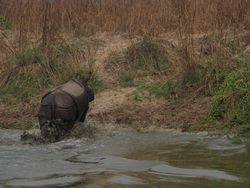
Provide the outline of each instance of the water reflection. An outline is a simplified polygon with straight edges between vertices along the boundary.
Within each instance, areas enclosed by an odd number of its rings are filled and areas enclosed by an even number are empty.
[[[108,181],[112,183],[118,184],[131,185],[141,185],[145,184],[143,180],[141,179],[126,175],[117,175],[119,176],[115,176],[109,179]]]
[[[163,165],[156,166],[151,169],[153,171],[152,173],[161,175],[172,176],[188,178],[203,178],[203,177],[207,178],[218,179],[236,181],[240,181],[240,178],[239,178],[235,176],[229,175],[224,172],[215,170],[203,169],[189,169],[179,168],[173,167],[165,164]]]

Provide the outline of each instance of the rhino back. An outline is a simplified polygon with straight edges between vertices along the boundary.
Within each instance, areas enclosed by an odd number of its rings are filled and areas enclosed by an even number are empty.
[[[85,110],[86,112],[86,107],[88,110],[88,97],[85,89],[81,84],[74,80],[70,80],[65,84],[57,88],[60,90],[68,94],[76,105],[78,113],[78,117],[79,119],[82,115]]]
[[[57,91],[55,95],[54,103],[55,105],[56,106],[63,109],[67,109],[73,106],[74,105],[75,105],[74,101],[70,95],[66,93],[61,91]]]
[[[74,105],[74,102],[71,96],[68,94],[59,90],[56,90],[44,96],[41,102],[41,105],[42,107],[54,105],[55,106],[66,109],[69,108]]]
[[[78,114],[77,113],[77,109],[75,104],[74,101],[70,95],[62,91],[58,90],[53,90],[53,91],[46,94],[42,99],[41,105],[38,114],[38,118],[41,126],[46,122],[49,120],[62,119],[65,123],[66,121],[71,128],[75,122]]]

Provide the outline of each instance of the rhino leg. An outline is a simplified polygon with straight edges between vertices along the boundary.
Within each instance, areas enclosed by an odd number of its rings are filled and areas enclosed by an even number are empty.
[[[64,136],[65,134],[69,133],[70,129],[73,127],[76,120],[77,109],[76,109],[75,105],[70,106],[72,107],[66,108],[66,109],[55,106],[52,109],[51,106],[41,106],[39,110],[38,116],[41,132],[41,136],[50,142],[52,142],[60,140],[60,137]]]
[[[64,122],[60,119],[55,119],[57,120],[51,120],[53,121],[44,123],[42,127],[41,128],[41,135],[45,142],[53,142],[61,140],[61,138],[62,138],[70,133],[69,129],[68,131],[69,124]]]
[[[88,104],[85,108],[85,110],[84,110],[82,115],[79,119],[78,121],[80,122],[84,122],[84,121],[86,117],[87,111],[88,113],[89,106]]]
[[[52,114],[50,106],[41,106],[38,113],[38,117],[40,128],[45,124],[48,122],[50,122],[52,119]]]

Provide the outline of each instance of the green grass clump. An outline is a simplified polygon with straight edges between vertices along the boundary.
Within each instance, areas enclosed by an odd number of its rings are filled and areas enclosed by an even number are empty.
[[[34,126],[34,122],[30,121],[27,122],[21,121],[17,122],[16,122],[9,125],[9,127],[11,127],[13,129],[28,129],[32,127],[33,124]]]
[[[16,83],[11,83],[2,87],[0,91],[0,102],[11,105],[15,105],[17,102],[26,101],[31,97],[36,96],[40,91],[40,87],[38,83],[41,81],[41,77],[40,79],[39,77],[34,75],[35,76],[30,76],[26,78],[27,79],[21,78],[24,80],[19,80],[19,83],[15,84]]]
[[[136,71],[128,69],[126,70],[124,70],[120,72],[120,75],[118,79],[121,86],[122,87],[131,87],[136,86],[135,82],[134,81],[135,78],[137,73],[136,72]]]
[[[10,28],[10,24],[6,17],[0,15],[0,30],[2,30],[9,29]]]
[[[135,101],[143,101],[144,98],[148,96],[144,93],[146,92],[157,97],[166,97],[170,95],[175,92],[175,87],[174,83],[170,82],[162,81],[152,81],[154,82],[147,83],[143,82],[139,82],[135,83],[137,87],[136,90],[132,91],[128,96],[133,97],[131,98]]]
[[[149,93],[154,95],[158,97],[165,97],[172,93],[173,91],[174,93],[174,87],[173,83],[169,82],[161,81],[155,81],[157,82],[153,82],[146,84],[141,85],[138,89],[138,90],[145,91],[149,92]]]
[[[240,127],[241,132],[250,132],[250,68],[241,68],[232,72],[226,76],[224,81],[217,91],[214,92],[214,98],[211,104],[211,108],[209,114],[212,119],[216,121],[223,121],[227,128],[234,128],[238,126],[242,126],[242,130]]]
[[[95,72],[89,82],[89,86],[93,91],[95,94],[101,92],[106,89],[105,85],[103,83],[103,79],[102,81],[96,73]],[[85,75],[84,73],[83,75]]]

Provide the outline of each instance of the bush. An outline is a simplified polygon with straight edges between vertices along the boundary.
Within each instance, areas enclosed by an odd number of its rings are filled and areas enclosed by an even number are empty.
[[[209,115],[213,120],[220,120],[225,123],[227,127],[232,128],[241,125],[249,130],[250,130],[250,68],[241,68],[230,73],[226,76],[224,81],[221,86],[214,94],[214,98],[211,104],[211,107]]]
[[[131,68],[135,70],[145,71],[149,73],[150,74],[156,74],[163,73],[167,70],[169,66],[169,62],[166,50],[161,46],[156,43],[156,42],[149,38],[145,37],[142,41],[130,47],[124,52],[125,58],[125,63]]]
[[[162,45],[148,37],[145,37],[139,42],[130,46],[122,54],[116,54],[110,58],[107,62],[106,67],[112,70],[112,72],[116,72],[117,80],[122,87],[129,87],[136,86],[135,81],[142,80],[146,77],[150,76],[154,76],[165,75],[169,69],[170,65],[171,65],[166,48]]]

